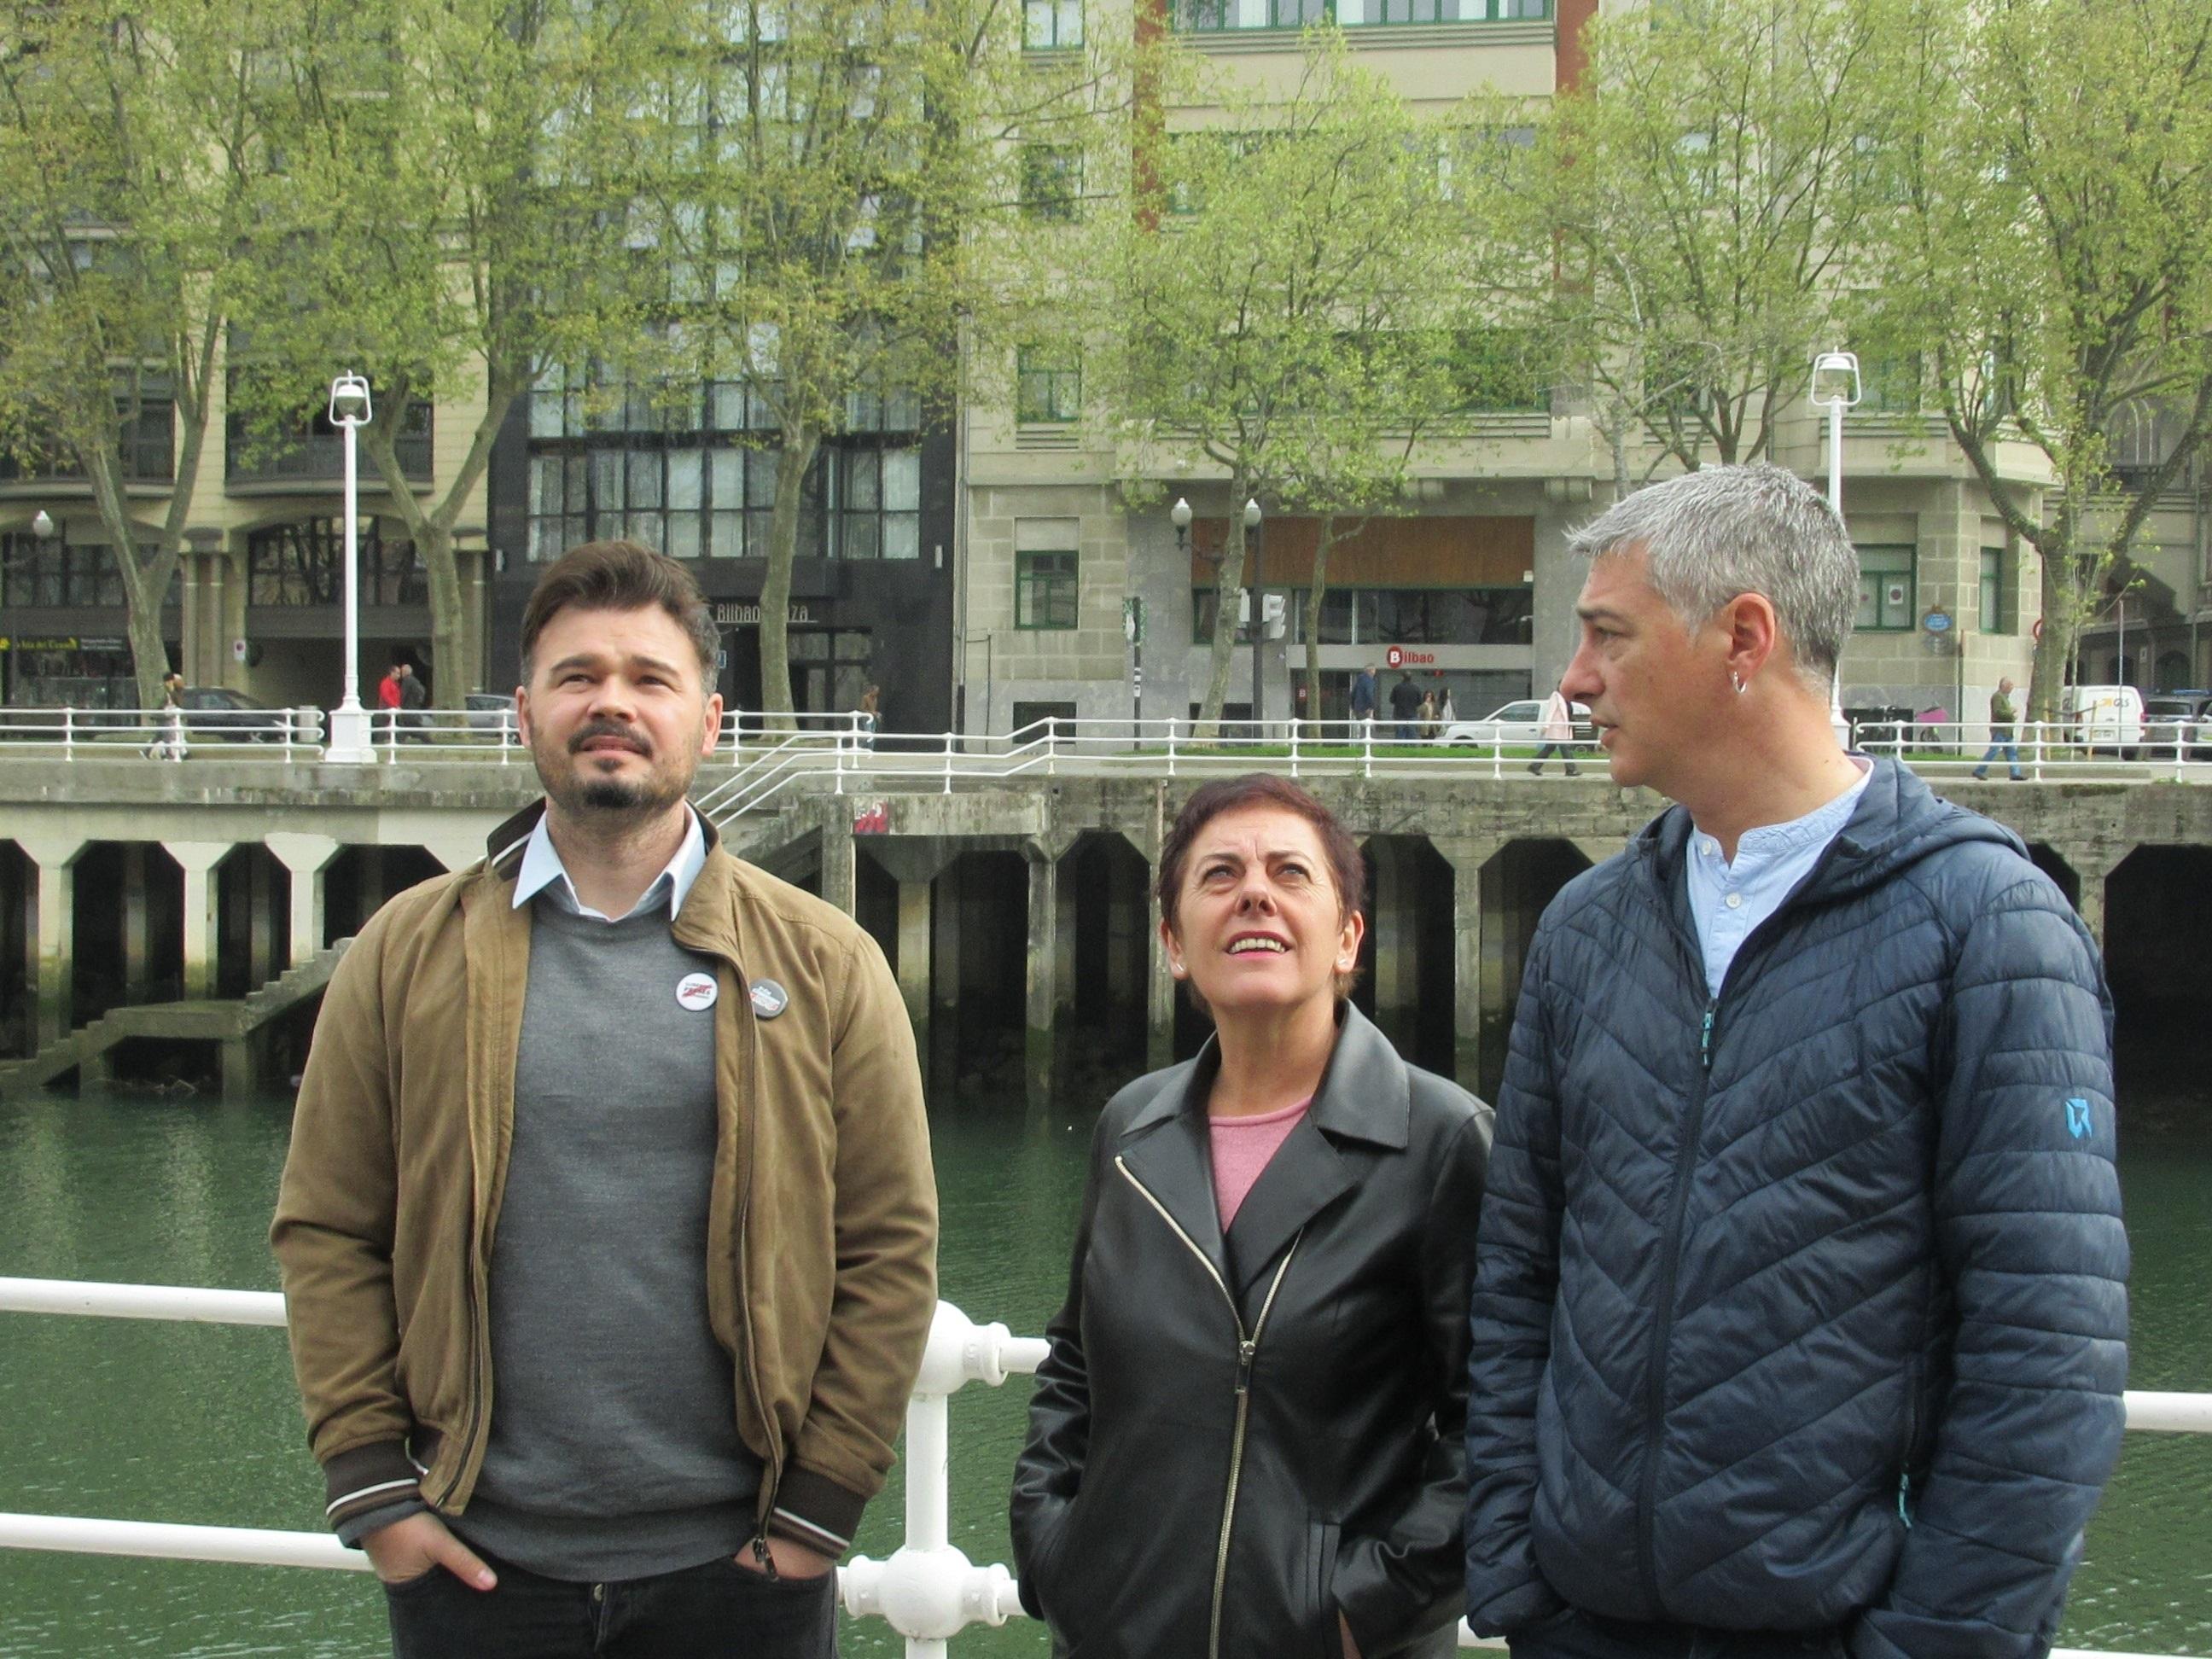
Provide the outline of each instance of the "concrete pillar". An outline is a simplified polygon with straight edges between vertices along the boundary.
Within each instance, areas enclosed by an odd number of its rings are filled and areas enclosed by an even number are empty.
[[[930,1020],[932,995],[933,893],[931,879],[899,881],[896,975],[908,1017],[920,1042]]]
[[[1072,1018],[1075,1007],[1077,973],[1078,911],[1078,890],[1076,881],[1056,881],[1058,911],[1055,924],[1056,942],[1054,1018]]]
[[[27,982],[35,988],[36,1011],[33,1024],[33,1051],[67,1034],[72,1028],[74,946],[74,865],[88,843],[82,838],[63,836],[17,836],[17,842],[37,871],[33,912],[25,931],[27,942]]]
[[[289,958],[294,966],[305,962],[324,949],[325,928],[325,871],[340,849],[340,842],[329,836],[276,831],[264,837],[264,843],[286,868],[289,877]]]
[[[252,1034],[222,1041],[220,1045],[221,1093],[225,1103],[236,1103],[251,1097],[259,1085],[259,1041]]]
[[[1484,867],[1499,849],[1494,842],[1447,836],[1432,843],[1451,867],[1454,921],[1454,1029],[1455,1072],[1462,1086],[1478,1091],[1482,1054],[1484,905],[1482,895]]]
[[[2109,878],[2118,861],[2085,853],[2077,854],[2071,849],[2060,849],[2076,874],[2079,889],[2077,914],[2096,943],[2100,954],[2106,949],[2107,888]]]
[[[247,937],[249,988],[258,988],[271,978],[277,917],[275,910],[271,859],[255,855],[249,848],[247,860]]]
[[[1415,1000],[1418,965],[1414,959],[1417,940],[1410,862],[1391,838],[1376,836],[1366,843],[1375,866],[1374,891],[1370,900],[1370,921],[1373,941],[1371,962],[1376,1022],[1395,1038],[1405,1035],[1399,1024],[1410,1014]]]
[[[1060,908],[1058,860],[1050,847],[1033,838],[1024,842],[1023,851],[1028,867],[1028,947],[1025,988],[1025,1021],[1028,1045],[1033,1057],[1041,1048],[1048,1052],[1052,1038],[1054,1012],[1058,1005]]]
[[[165,840],[161,844],[183,871],[183,994],[187,1000],[212,999],[216,981],[216,930],[218,891],[215,878],[216,869],[234,849],[234,843]]]
[[[821,897],[849,916],[856,913],[855,841],[849,823],[833,819],[821,828]]]
[[[146,843],[126,843],[123,848],[122,945],[124,962],[124,1001],[129,1006],[146,1001],[150,981],[150,918]]]
[[[359,848],[357,864],[359,874],[358,890],[360,915],[364,922],[381,908],[387,896],[386,848],[377,845],[363,845]]]
[[[1148,960],[1146,996],[1147,1066],[1158,1069],[1172,1062],[1177,990],[1159,925],[1147,906],[1144,929]]]
[[[1139,987],[1146,934],[1149,931],[1150,905],[1147,884],[1141,879],[1143,866],[1118,854],[1110,860],[1107,899],[1106,973],[1109,1017],[1116,1019],[1133,1004],[1143,1000]]]
[[[957,857],[949,861],[933,881],[932,901],[933,965],[931,1000],[934,1014],[950,1017],[957,1012],[960,1000],[961,951],[961,883]]]

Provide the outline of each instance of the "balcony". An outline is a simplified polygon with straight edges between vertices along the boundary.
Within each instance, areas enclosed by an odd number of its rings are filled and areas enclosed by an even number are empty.
[[[232,428],[226,449],[226,489],[230,494],[276,494],[302,491],[343,480],[344,438],[334,429],[302,433],[283,442],[252,442],[241,429]],[[427,486],[433,482],[433,422],[429,406],[417,404],[406,410],[395,446],[403,473],[409,481]],[[365,491],[382,491],[382,477],[364,450],[358,461],[359,486]]]
[[[121,449],[122,475],[125,485],[167,486],[174,481],[174,438],[169,421],[142,422],[140,429],[127,435]],[[31,457],[0,453],[0,490],[11,486],[63,486],[70,495],[83,493],[90,489],[88,476],[75,457],[55,448]]]

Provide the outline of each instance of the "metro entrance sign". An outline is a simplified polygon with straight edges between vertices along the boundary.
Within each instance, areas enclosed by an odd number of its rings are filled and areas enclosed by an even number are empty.
[[[1397,645],[1387,647],[1384,657],[1386,665],[1390,668],[1413,667],[1434,665],[1437,661],[1436,653],[1413,650]]]

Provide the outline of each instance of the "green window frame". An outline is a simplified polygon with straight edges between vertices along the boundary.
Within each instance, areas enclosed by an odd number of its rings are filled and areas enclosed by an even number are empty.
[[[1081,369],[1079,361],[1042,348],[1024,347],[1018,349],[1015,418],[1022,424],[1072,424],[1079,417],[1081,404]]]
[[[1079,146],[1032,143],[1023,145],[1020,156],[1020,204],[1025,216],[1037,222],[1073,222],[1079,217],[1083,193],[1084,154]]]
[[[1073,550],[1020,552],[1016,555],[1015,625],[1018,630],[1072,630],[1077,627],[1079,585],[1078,554]]]
[[[1325,21],[1352,27],[1551,20],[1554,0],[1364,0],[1356,18],[1342,15],[1352,9],[1338,0],[1267,0],[1263,21],[1243,22],[1241,0],[1173,0],[1172,16],[1174,30],[1184,33],[1212,33],[1265,29],[1293,30]]]
[[[1856,547],[1860,569],[1855,629],[1862,632],[1909,632],[1917,623],[1917,549],[1910,544]]]
[[[1024,48],[1031,51],[1049,51],[1079,47],[1084,43],[1083,0],[1024,0]]]
[[[2006,561],[2006,547],[1982,547],[1979,556],[1979,632],[2011,636],[2017,632],[2016,592]]]

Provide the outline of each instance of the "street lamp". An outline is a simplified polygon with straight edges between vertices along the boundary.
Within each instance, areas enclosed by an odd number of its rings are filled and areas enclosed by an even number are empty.
[[[57,523],[47,511],[42,508],[34,514],[31,521],[30,527],[35,538],[43,542],[50,539],[57,533]]]
[[[324,759],[338,763],[367,764],[375,760],[367,714],[360,703],[358,692],[359,606],[357,527],[357,428],[374,418],[369,384],[362,376],[349,373],[340,375],[331,384],[328,418],[343,432],[343,605],[344,635],[342,701],[331,715]]]
[[[1858,361],[1854,354],[1844,350],[1820,353],[1814,362],[1809,401],[1817,408],[1825,404],[1829,412],[1828,434],[1829,463],[1828,503],[1840,522],[1844,520],[1841,504],[1844,411],[1859,403],[1862,394]],[[1840,746],[1849,748],[1849,728],[1840,708],[1840,658],[1832,673],[1830,721]]]
[[[1249,498],[1243,509],[1243,520],[1246,532],[1250,568],[1248,588],[1250,597],[1251,647],[1253,675],[1251,708],[1255,738],[1261,736],[1264,719],[1262,665],[1262,647],[1265,636],[1265,604],[1261,562],[1262,539],[1262,512],[1255,498]]]

